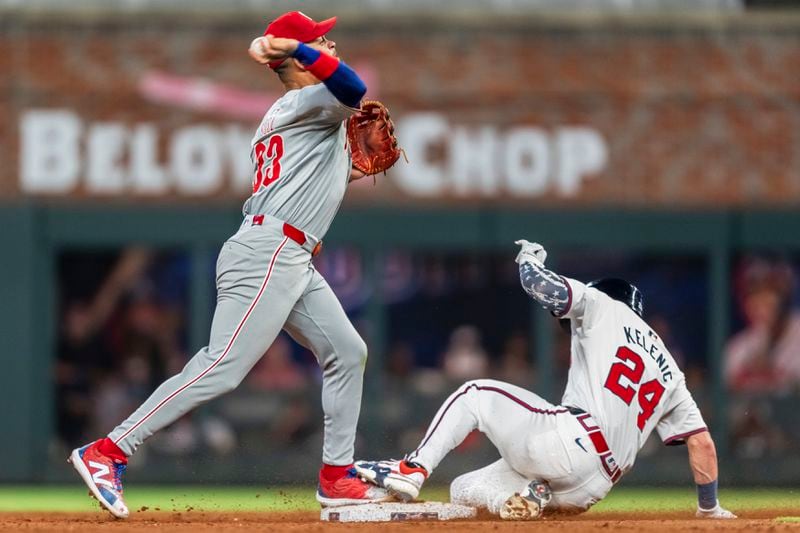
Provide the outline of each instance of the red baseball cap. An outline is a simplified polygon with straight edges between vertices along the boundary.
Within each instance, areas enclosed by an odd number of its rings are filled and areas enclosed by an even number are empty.
[[[264,33],[265,36],[269,34],[275,37],[296,39],[301,42],[305,43],[313,41],[324,35],[332,29],[336,25],[337,18],[333,17],[319,22],[315,21],[300,11],[293,11],[283,14],[277,18],[268,25]],[[270,62],[269,66],[273,69],[282,64],[284,60]]]

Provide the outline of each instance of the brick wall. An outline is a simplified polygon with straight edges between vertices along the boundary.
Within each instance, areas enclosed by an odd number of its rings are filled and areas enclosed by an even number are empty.
[[[529,20],[468,22],[346,21],[332,33],[342,55],[370,80],[371,91],[393,109],[403,139],[415,156],[407,166],[378,181],[356,185],[349,201],[427,203],[444,201],[626,205],[686,205],[799,204],[800,195],[800,23],[774,18],[713,23],[608,21],[593,25]],[[246,143],[264,107],[281,93],[276,79],[250,61],[245,52],[250,39],[260,31],[262,22],[235,18],[186,20],[142,15],[127,19],[99,17],[69,20],[6,18],[0,25],[0,193],[3,197],[38,196],[145,198],[151,201],[239,201],[246,193],[249,172]],[[47,143],[47,136],[25,138],[20,127],[33,110],[62,110],[78,121],[75,170],[56,191],[22,186],[23,150],[37,150],[40,164],[48,148],[32,148],[30,143]],[[193,190],[176,169],[175,135],[199,127],[220,145],[218,176]],[[157,147],[152,159],[164,174],[162,183],[150,189],[133,183],[148,168],[132,150],[134,141]],[[449,132],[420,142],[427,116],[446,124]],[[576,128],[601,148],[563,141]],[[113,166],[112,187],[97,186],[100,174]],[[227,97],[208,103],[205,82]],[[574,165],[584,169],[577,184],[565,184]],[[115,145],[106,131],[122,135]],[[433,180],[436,186],[425,189],[425,180]],[[600,149],[593,157],[582,152]]]

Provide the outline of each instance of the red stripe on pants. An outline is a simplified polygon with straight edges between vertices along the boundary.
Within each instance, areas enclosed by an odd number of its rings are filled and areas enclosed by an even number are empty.
[[[152,409],[122,435],[113,442],[116,444],[126,437],[167,403],[183,391],[201,379],[217,366],[226,356],[229,352],[235,340],[264,292],[273,271],[274,266],[279,254],[289,238],[285,237],[273,255],[259,291],[251,303],[222,354],[208,367],[204,371],[168,396]]]

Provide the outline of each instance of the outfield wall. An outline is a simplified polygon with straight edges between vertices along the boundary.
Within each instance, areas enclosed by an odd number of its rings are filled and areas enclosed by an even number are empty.
[[[209,320],[206,272],[201,266],[238,222],[238,213],[228,209],[56,207],[11,207],[0,211],[5,227],[16,230],[2,233],[4,249],[15,251],[15,261],[6,263],[11,283],[3,283],[3,322],[7,327],[2,355],[10,371],[0,376],[1,404],[14,407],[4,416],[5,434],[14,438],[3,439],[2,471],[4,480],[62,479],[68,472],[53,455],[55,467],[42,470],[40,458],[48,455],[54,429],[53,412],[59,398],[52,398],[52,358],[60,325],[57,307],[59,289],[55,282],[55,261],[59,250],[74,248],[88,249],[131,244],[191,250],[194,265],[189,323],[190,346],[203,345]],[[645,251],[665,258],[690,251],[706,258],[710,306],[706,310],[709,327],[707,354],[709,366],[701,394],[723,457],[731,461],[735,455],[727,446],[726,413],[732,404],[722,382],[720,372],[722,346],[727,339],[731,308],[730,258],[743,251],[798,250],[798,231],[775,231],[775,227],[800,229],[800,219],[795,212],[692,212],[674,213],[643,211],[607,212],[492,212],[349,210],[336,223],[327,242],[355,246],[379,264],[384,250],[396,248],[511,252],[509,244],[523,232],[534,231],[544,235],[554,258],[562,250],[576,247],[599,252],[609,248]],[[288,481],[286,467],[312,475],[315,468],[308,451],[260,456],[257,447],[244,450],[241,456],[214,457],[191,454],[176,461],[154,458],[158,468],[140,472],[141,479],[258,481],[265,475]],[[386,378],[382,372],[387,346],[381,332],[386,326],[387,314],[377,295],[367,311],[372,328],[369,339],[370,351],[360,449],[365,453],[395,453],[396,442],[389,441],[379,407],[385,396]],[[792,484],[798,477],[791,454],[749,461],[736,458],[736,469],[726,469],[725,476],[731,482]],[[555,390],[552,374],[553,333],[546,313],[532,313],[531,338],[537,339],[530,352],[538,366],[537,380],[530,387],[555,402],[561,391]],[[646,483],[684,480],[688,475],[682,452],[669,451],[646,458],[631,478]],[[451,474],[492,454],[480,447],[474,457],[465,456],[446,464],[443,471]],[[415,423],[423,424],[436,408],[437,398],[424,399],[414,414]],[[783,421],[791,426],[795,412]],[[310,390],[311,403],[318,392]]]

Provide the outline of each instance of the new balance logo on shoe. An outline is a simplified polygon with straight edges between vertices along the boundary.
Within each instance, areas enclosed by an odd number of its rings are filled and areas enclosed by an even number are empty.
[[[113,485],[110,480],[103,478],[109,475],[110,471],[109,467],[101,463],[89,460],[88,463],[91,468],[96,469],[92,476],[93,482],[97,485],[102,485],[107,487],[113,489]]]

